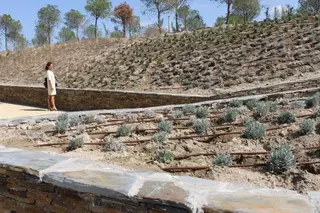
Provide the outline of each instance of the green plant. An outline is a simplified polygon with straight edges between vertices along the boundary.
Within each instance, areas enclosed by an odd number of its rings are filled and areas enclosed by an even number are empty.
[[[92,123],[96,122],[95,121],[95,115],[91,114],[87,115],[84,115],[83,118],[83,122],[87,124]]]
[[[296,101],[291,104],[291,109],[301,109],[305,108],[305,103],[304,102],[300,102]]]
[[[292,112],[288,111],[285,111],[281,113],[277,119],[277,123],[280,124],[287,124],[294,123],[296,120],[295,116]]]
[[[197,108],[195,114],[197,118],[207,118],[209,114],[209,109],[206,107],[201,106]]]
[[[232,157],[228,154],[218,154],[213,162],[214,166],[228,166],[232,164]]]
[[[126,149],[123,147],[125,147],[122,141],[111,136],[107,136],[109,137],[105,137],[104,140],[105,142],[104,151],[121,152],[122,152]]]
[[[65,133],[69,126],[69,117],[67,113],[62,113],[64,114],[60,114],[57,119],[55,127],[57,133]]]
[[[152,141],[157,142],[155,143],[160,143],[162,144],[166,142],[168,138],[168,133],[165,131],[158,131],[160,132],[155,133],[153,137],[152,136]]]
[[[317,110],[312,116],[313,119],[315,119],[319,117],[320,117],[320,110]]]
[[[68,147],[67,146],[67,151],[72,151],[82,147],[84,143],[84,139],[83,135],[77,135],[79,136],[71,137],[69,138]]]
[[[80,125],[84,123],[82,117],[78,115],[72,115],[74,116],[70,116],[69,119],[69,127],[74,127]]]
[[[229,106],[229,107],[233,107],[237,108],[242,106],[243,105],[243,101],[241,100],[234,99],[230,101]]]
[[[195,114],[195,113],[197,109],[195,105],[194,105],[186,104],[188,105],[184,105],[182,109],[183,113],[186,114],[190,113],[191,114]]]
[[[143,112],[144,116],[148,118],[151,118],[155,116],[155,113],[151,110],[147,110]]]
[[[320,103],[320,93],[317,93],[310,98],[306,100],[305,105],[306,103],[306,108],[311,108],[319,105]]]
[[[228,109],[224,112],[222,120],[225,122],[230,123],[234,122],[235,120],[236,122],[237,117],[239,114],[239,113],[238,109],[232,108],[230,108]]]
[[[201,133],[207,132],[210,126],[210,122],[206,119],[198,119],[194,122],[193,127],[194,131],[198,134],[203,134]]]
[[[245,126],[250,123],[252,122],[256,122],[256,120],[252,117],[246,117],[243,122],[244,126]]]
[[[266,135],[266,131],[264,125],[256,121],[250,121],[252,122],[247,122],[245,126],[245,131],[243,135],[244,138],[256,140],[258,139],[262,139]]]
[[[161,151],[157,151],[156,156],[156,160],[160,163],[166,163],[166,164],[170,163],[174,160],[174,156],[172,152],[168,150],[159,150]]]
[[[302,121],[299,126],[299,133],[302,135],[306,135],[313,134],[315,132],[316,126],[316,121],[312,119],[306,119]]]
[[[173,113],[171,116],[173,119],[178,119],[182,117],[183,116],[183,112],[181,110],[177,110],[174,112]]]
[[[268,102],[269,107],[269,111],[272,112],[276,112],[279,108],[279,104],[275,102]]]
[[[129,113],[125,115],[125,119],[123,119],[127,122],[132,122],[137,121],[138,117],[138,115],[136,114]]]
[[[171,122],[169,121],[162,121],[158,123],[158,129],[159,131],[163,131],[168,133],[171,134],[172,132],[173,126]]]
[[[264,117],[269,113],[270,109],[270,108],[269,104],[265,103],[258,103],[255,109],[255,116],[259,118]]]
[[[245,103],[245,104],[249,110],[253,110],[257,105],[258,104],[258,100],[254,99],[251,99],[246,102]]]
[[[208,82],[205,82],[203,85],[203,89],[209,89],[211,86],[212,85]]]
[[[96,120],[97,124],[104,124],[106,121],[104,116],[97,116],[95,120]]]
[[[193,116],[190,116],[189,120],[185,123],[186,126],[190,126],[189,127],[194,125],[197,120],[197,117],[195,115],[191,115]]]
[[[116,131],[116,136],[119,137],[126,137],[131,135],[131,127],[127,125],[123,124],[124,125],[119,126]]]
[[[295,158],[289,146],[285,145],[282,145],[282,146],[272,149],[272,150],[269,154],[267,165],[267,170],[268,170],[275,173],[282,173],[294,167],[295,165]]]

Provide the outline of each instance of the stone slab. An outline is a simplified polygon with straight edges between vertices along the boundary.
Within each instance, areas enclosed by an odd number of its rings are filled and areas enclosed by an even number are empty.
[[[5,149],[1,149],[0,154],[0,166],[4,167],[7,166],[14,169],[15,168],[23,169],[25,171],[33,175],[39,176],[40,175],[40,171],[50,167],[54,165],[59,162],[64,161],[68,159],[69,158],[61,156],[49,155],[44,153],[40,153],[24,151],[17,149],[3,148]]]
[[[115,165],[110,165],[84,159],[70,158],[56,156],[43,153],[27,152],[22,150],[0,147],[0,168],[10,168],[16,171],[24,171],[33,175],[37,175],[43,182],[53,184],[60,187],[75,190],[79,192],[89,193],[110,198],[121,201],[145,202],[163,206],[184,208],[187,212],[200,213],[204,207],[206,213],[226,212],[233,213],[305,213],[319,213],[320,196],[320,192],[309,192],[308,196],[298,194],[297,192],[283,189],[270,189],[241,184],[220,182],[189,177],[173,176],[167,173],[156,173],[149,171],[138,171],[126,169]],[[20,174],[16,172],[11,174]]]

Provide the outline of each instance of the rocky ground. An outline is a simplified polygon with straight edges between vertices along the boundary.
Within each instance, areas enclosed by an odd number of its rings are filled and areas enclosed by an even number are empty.
[[[213,94],[219,91],[231,91],[259,86],[270,85],[283,82],[320,77],[320,53],[319,44],[320,32],[318,16],[310,16],[306,17],[296,17],[290,20],[267,22],[261,22],[227,28],[215,28],[174,35],[165,35],[154,38],[139,38],[127,41],[110,40],[88,41],[82,43],[66,44],[60,44],[50,47],[43,47],[0,55],[0,83],[6,83],[42,85],[44,76],[43,67],[46,61],[53,61],[55,65],[55,70],[61,86],[76,88],[90,88],[171,92],[199,94]]]
[[[252,117],[257,108],[252,111],[243,106],[239,108],[241,112],[233,122],[223,124],[219,122],[230,106],[211,106],[208,119],[211,128],[201,135],[220,134],[220,136],[198,138],[166,140],[162,142],[149,141],[155,134],[158,128],[158,122],[179,115],[179,109],[171,109],[154,112],[148,111],[137,114],[113,115],[99,115],[84,124],[75,127],[63,134],[51,132],[56,130],[56,124],[52,121],[46,121],[31,125],[25,124],[14,127],[0,127],[0,144],[9,147],[14,147],[32,151],[51,153],[67,156],[85,158],[123,166],[127,168],[161,171],[163,167],[182,166],[209,166],[210,168],[198,171],[187,171],[177,172],[177,174],[223,181],[248,183],[270,188],[279,187],[296,190],[302,193],[308,191],[320,191],[319,164],[297,166],[282,174],[276,174],[265,170],[263,166],[243,168],[220,167],[214,164],[216,157],[212,156],[195,156],[180,160],[177,159],[166,163],[157,160],[156,153],[160,150],[169,150],[175,156],[181,156],[190,154],[215,152],[220,153],[245,152],[267,152],[280,145],[288,144],[292,148],[296,162],[320,161],[319,149],[303,150],[303,148],[319,146],[320,139],[318,125],[312,134],[303,136],[299,134],[300,125],[305,119],[304,115],[310,115],[316,113],[318,108],[303,109],[303,101],[289,103],[284,101],[282,106],[274,112],[268,112],[266,116],[258,119],[267,129],[280,125],[276,122],[281,112],[288,110],[295,114],[296,120],[293,124],[269,131],[263,139],[243,139],[242,134],[231,134],[236,131],[245,132],[245,127],[241,124],[246,117]],[[196,135],[193,127],[186,124],[191,121],[192,114],[187,114],[178,119],[172,120],[173,128],[172,132],[168,137],[175,137]],[[82,135],[83,143],[104,143],[109,140],[112,134],[118,142],[113,149],[106,151],[106,145],[85,145],[72,151],[68,149],[68,144],[74,135]],[[264,163],[268,161],[268,155],[246,156],[232,156],[232,165],[242,165]],[[117,138],[116,133],[123,122],[131,128],[131,135]],[[56,145],[41,147],[36,146],[48,143],[67,143],[63,145]],[[139,140],[148,139],[144,142],[129,144],[125,142]],[[120,142],[124,149],[117,149]]]

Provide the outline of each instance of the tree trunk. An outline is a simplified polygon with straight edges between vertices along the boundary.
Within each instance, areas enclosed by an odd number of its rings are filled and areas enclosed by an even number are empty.
[[[178,18],[177,7],[175,13],[176,29],[176,32],[179,32],[179,27]]]
[[[230,11],[231,7],[231,3],[229,1],[227,4],[227,13],[226,20],[226,24],[229,24]]]
[[[77,27],[76,31],[76,35],[78,42],[80,41],[79,36],[79,28]]]
[[[125,21],[122,21],[123,29],[123,38],[126,38],[126,25]]]
[[[48,33],[47,37],[48,35],[48,44],[51,45],[51,32],[49,28],[47,33]]]
[[[8,42],[7,35],[8,37],[7,32],[7,27],[5,27],[5,34],[4,32],[5,38],[5,48],[7,52],[8,50]]]
[[[162,33],[161,20],[161,14],[159,10],[158,13],[158,27],[160,34]]]
[[[97,25],[98,21],[98,17],[96,17],[95,20],[95,40],[97,37],[97,32],[98,28],[97,30],[98,26]]]

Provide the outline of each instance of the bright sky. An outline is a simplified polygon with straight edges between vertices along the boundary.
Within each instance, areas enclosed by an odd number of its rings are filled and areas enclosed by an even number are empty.
[[[34,30],[37,18],[37,11],[48,4],[57,5],[63,14],[67,12],[71,9],[75,9],[80,11],[85,14],[87,14],[84,8],[87,0],[29,0],[31,1],[23,0],[0,0],[0,15],[5,14],[9,14],[15,19],[20,20],[23,25],[23,33],[29,41],[33,38],[34,34]],[[207,0],[191,0],[191,8],[198,10],[203,18],[207,26],[213,26],[217,17],[224,15],[226,12],[226,7],[218,4],[213,1]],[[155,16],[144,16],[140,13],[143,9],[143,6],[140,2],[140,0],[126,0],[127,3],[131,5],[134,9],[135,14],[141,17],[141,25],[146,25],[150,24],[155,23]],[[261,0],[261,4],[270,7],[289,4],[295,7],[299,6],[298,5],[298,0]],[[111,31],[113,29],[113,25],[110,20],[103,20]],[[115,6],[125,1],[123,0],[112,0],[113,6]],[[263,9],[259,19],[264,19]],[[167,26],[167,19],[168,15],[165,15],[165,26]],[[57,35],[58,29],[55,30],[55,35]],[[4,48],[2,44],[0,48]],[[62,27],[63,23],[59,26]]]

